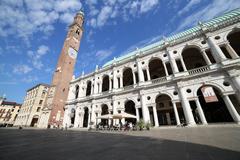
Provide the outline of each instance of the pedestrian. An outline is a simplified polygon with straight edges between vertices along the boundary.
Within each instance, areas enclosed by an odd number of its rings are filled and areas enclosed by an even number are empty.
[[[65,125],[65,130],[67,130],[67,122]]]

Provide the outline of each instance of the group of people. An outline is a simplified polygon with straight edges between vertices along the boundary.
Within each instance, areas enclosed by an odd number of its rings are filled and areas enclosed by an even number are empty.
[[[112,131],[115,130],[124,131],[137,130],[136,125],[131,122],[127,122],[127,121],[123,124],[122,124],[121,120],[119,123],[114,125],[112,124],[108,125],[110,124],[105,124],[101,122],[96,125],[96,130],[108,130]]]

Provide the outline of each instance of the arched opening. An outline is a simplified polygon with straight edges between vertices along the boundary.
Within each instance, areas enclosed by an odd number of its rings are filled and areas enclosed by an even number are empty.
[[[240,30],[236,30],[238,31],[234,31],[230,33],[229,34],[227,37],[228,40],[231,46],[238,55],[239,57],[240,55]]]
[[[207,65],[199,49],[191,47],[192,48],[187,48],[183,50],[182,55],[185,65],[187,69],[188,70],[195,69],[193,68],[198,68],[204,66],[206,66]]]
[[[202,108],[205,116],[208,123],[227,122],[233,122],[233,120],[222,97],[220,92],[219,91],[219,90],[212,86],[203,86],[199,88],[197,92],[198,98]],[[210,96],[205,95],[205,98],[203,95],[203,90],[205,93],[207,89],[209,90],[207,87],[210,87],[210,92],[208,95],[212,95]],[[212,93],[213,90],[214,93]]]
[[[131,68],[126,68],[123,73],[123,86],[126,86],[133,85],[133,73]]]
[[[75,118],[75,109],[73,107],[71,110],[70,116],[71,126],[75,125],[74,124]]]
[[[75,99],[77,99],[79,94],[79,85],[76,85],[75,88]]]
[[[102,112],[101,111],[101,115],[104,115],[109,114],[108,110],[108,106],[105,104],[103,104],[101,108]],[[108,124],[108,120],[106,119],[101,119],[101,122],[103,126],[109,125]]]
[[[92,84],[91,81],[88,81],[87,83],[86,96],[89,96],[91,93],[91,88]]]
[[[136,113],[135,104],[132,100],[128,100],[125,104],[125,112],[136,116]],[[125,118],[126,123],[127,122],[130,122],[134,124],[136,124],[136,119],[134,118]]]
[[[159,125],[176,125],[176,120],[173,108],[173,105],[171,99],[168,95],[164,94],[160,94],[162,95],[158,95],[155,100],[157,113]]]
[[[102,92],[110,90],[109,89],[109,77],[110,76],[106,75],[103,77],[102,84]]]
[[[87,107],[85,107],[84,110],[83,124],[83,127],[88,127],[89,111]]]
[[[150,60],[149,65],[150,78],[153,79],[154,79],[166,76],[166,74],[164,68],[164,67],[161,60],[157,58]]]
[[[32,127],[36,127],[36,126],[38,122],[39,116],[38,115],[34,115],[31,122],[30,126]]]

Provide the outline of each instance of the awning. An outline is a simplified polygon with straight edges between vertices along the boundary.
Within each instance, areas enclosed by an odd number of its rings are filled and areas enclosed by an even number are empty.
[[[107,115],[102,115],[95,118],[97,119],[112,119],[113,117],[113,115],[111,114],[105,114]]]
[[[128,118],[132,118],[136,119],[137,117],[134,115],[124,112],[116,114],[113,115],[113,119],[117,119]]]

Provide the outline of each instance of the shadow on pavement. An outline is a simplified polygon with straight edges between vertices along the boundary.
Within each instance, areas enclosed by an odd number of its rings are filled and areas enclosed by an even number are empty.
[[[175,160],[182,160],[186,159],[191,160],[214,160],[212,159],[221,160],[240,160],[240,153],[235,151],[228,150],[210,146],[176,141],[161,139],[157,139],[146,137],[139,137],[117,134],[109,134],[90,132],[61,131],[51,130],[0,130],[0,160],[35,160],[39,159],[50,160],[100,160],[150,160],[157,159],[168,160],[166,159]]]

